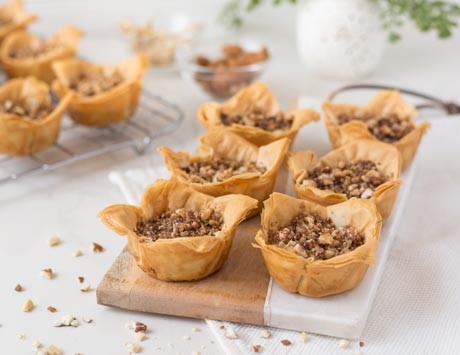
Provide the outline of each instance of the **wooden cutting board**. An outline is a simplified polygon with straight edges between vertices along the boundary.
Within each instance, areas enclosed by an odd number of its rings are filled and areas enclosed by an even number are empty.
[[[260,225],[260,217],[257,216],[241,224],[237,230],[227,261],[219,271],[203,280],[190,282],[167,282],[158,280],[144,273],[137,265],[126,247],[117,258],[97,288],[97,300],[99,304],[137,311],[200,318],[230,321],[262,325],[264,324],[264,305],[270,278],[268,274],[260,251],[251,246]]]

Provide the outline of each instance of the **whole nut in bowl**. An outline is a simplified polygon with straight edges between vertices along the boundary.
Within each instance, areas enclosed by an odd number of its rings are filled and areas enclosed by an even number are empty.
[[[192,48],[184,49],[180,55],[182,74],[184,78],[214,98],[221,99],[229,98],[237,92],[252,83],[261,76],[268,62],[269,56],[269,50],[264,46],[253,42],[247,41],[242,43],[234,42],[228,42],[223,44],[213,45],[208,44],[200,45],[198,44]]]

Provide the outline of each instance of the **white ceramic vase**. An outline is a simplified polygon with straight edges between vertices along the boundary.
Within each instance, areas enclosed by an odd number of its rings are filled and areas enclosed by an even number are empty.
[[[304,0],[299,5],[297,24],[297,44],[300,57],[310,72],[323,76],[346,79],[361,77],[371,73],[377,68],[383,52],[386,40],[380,17],[379,6],[373,0]]]

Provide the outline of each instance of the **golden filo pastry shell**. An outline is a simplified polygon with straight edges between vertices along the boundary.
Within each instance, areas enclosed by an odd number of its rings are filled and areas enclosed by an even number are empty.
[[[374,191],[373,196],[369,199],[375,203],[379,212],[384,220],[388,218],[396,201],[401,183],[400,174],[402,161],[400,152],[394,146],[373,140],[357,140],[332,151],[319,159],[313,151],[304,151],[288,152],[287,165],[293,181],[295,193],[298,198],[309,200],[324,206],[328,206],[343,202],[348,199],[346,195],[342,193],[337,193],[331,190],[322,190],[316,187],[308,186],[303,186],[301,183],[304,178],[308,176],[308,172],[321,165],[337,166],[340,161],[349,162],[355,159],[360,160],[370,160],[376,164],[380,173],[388,176],[389,180],[377,187]]]
[[[33,46],[37,46],[41,40],[34,35],[25,31],[17,31],[8,36],[3,42],[0,51],[0,58],[2,66],[9,78],[34,76],[41,80],[51,84],[55,76],[51,66],[54,61],[64,59],[71,58],[75,56],[77,49],[77,44],[82,34],[80,30],[72,26],[64,26],[48,40],[59,43],[59,47],[50,50],[38,56],[26,58],[14,58],[10,56],[14,49],[20,47]]]
[[[198,154],[190,155],[186,152],[176,152],[164,146],[158,149],[163,155],[167,167],[170,171],[172,176],[187,184],[196,190],[212,196],[220,196],[228,194],[243,194],[254,198],[261,202],[267,198],[273,190],[277,174],[283,162],[290,143],[290,138],[284,138],[269,144],[259,147],[255,146],[239,136],[217,127],[200,138]],[[191,182],[190,177],[182,168],[188,166],[190,162],[201,160],[209,160],[223,158],[249,163],[254,162],[267,168],[263,174],[253,172],[236,175],[220,182]]]
[[[301,127],[313,121],[319,121],[319,115],[316,111],[309,109],[299,109],[286,113],[294,115],[294,119],[291,128],[284,130],[276,130],[272,132],[264,130],[260,128],[237,124],[226,126],[221,122],[221,113],[232,114],[239,114],[251,112],[256,108],[268,115],[273,115],[277,113],[281,110],[276,100],[270,90],[265,84],[259,82],[251,85],[246,88],[241,90],[234,96],[227,101],[221,104],[216,102],[206,103],[199,108],[198,115],[199,120],[207,130],[216,126],[222,127],[230,132],[238,134],[255,145],[260,146],[268,144],[282,138],[289,138],[293,141]]]
[[[261,219],[262,227],[256,236],[256,242],[253,246],[261,249],[270,276],[286,291],[295,292],[308,297],[322,297],[340,293],[356,287],[362,280],[370,264],[374,263],[381,226],[381,218],[374,204],[370,201],[353,198],[342,203],[326,207],[304,200],[297,199],[280,193],[274,193],[265,201]],[[359,247],[347,253],[325,260],[311,261],[290,251],[267,243],[269,230],[277,230],[289,224],[300,212],[308,214],[315,214],[323,218],[331,218],[337,227],[352,225],[365,236],[365,243]]]
[[[416,111],[414,107],[404,101],[399,91],[393,91],[389,90],[380,92],[364,107],[349,104],[335,103],[329,101],[325,101],[322,106],[325,116],[325,122],[331,142],[334,147],[339,147],[352,141],[358,139],[379,140],[370,133],[365,123],[357,120],[354,120],[339,126],[337,118],[341,113],[351,117],[361,116],[364,114],[370,114],[383,117],[394,114],[395,116],[406,118],[414,122]],[[428,130],[431,125],[427,122],[422,122],[416,125],[414,129],[400,140],[391,144],[401,152],[402,158],[402,170],[406,169],[412,161],[416,153],[422,137]]]
[[[59,96],[63,96],[70,92],[74,92],[74,95],[69,105],[68,110],[69,116],[77,123],[89,126],[106,126],[123,121],[131,117],[136,111],[142,88],[142,77],[148,66],[148,60],[146,56],[142,55],[137,55],[114,66],[103,66],[75,59],[69,59],[55,62],[51,65],[56,76],[52,86]],[[70,83],[82,73],[102,70],[115,70],[119,72],[125,81],[109,90],[93,96],[84,96],[70,89]]]
[[[38,16],[25,13],[23,1],[21,0],[10,0],[4,5],[0,7],[0,17],[5,18],[11,18],[11,22],[5,24],[0,27],[0,44],[6,36],[14,31],[19,30],[25,29],[28,24],[33,21],[37,20]]]
[[[38,119],[34,119],[23,117],[8,113],[0,113],[0,153],[12,156],[19,156],[33,154],[53,144],[57,139],[60,129],[62,117],[67,106],[71,98],[71,93],[60,99],[58,104],[46,117]],[[32,77],[22,79],[12,79],[0,87],[0,102],[2,103],[8,100],[15,102],[22,102],[32,99],[42,102],[50,103],[50,89],[47,84]]]
[[[106,208],[98,214],[102,222],[119,234],[127,236],[129,250],[135,259],[137,264],[144,272],[161,280],[170,281],[187,281],[201,279],[217,271],[224,263],[228,255],[237,226],[243,221],[251,210],[257,207],[257,201],[249,197],[241,195],[229,195],[215,198],[196,191],[190,187],[175,180],[158,180],[144,191],[141,206],[123,205],[113,205]],[[198,210],[211,208],[222,213],[223,219],[223,229],[215,236],[185,237],[170,239],[158,239],[153,242],[148,238],[136,234],[135,229],[138,222],[148,220],[168,210],[174,210],[179,208]]]

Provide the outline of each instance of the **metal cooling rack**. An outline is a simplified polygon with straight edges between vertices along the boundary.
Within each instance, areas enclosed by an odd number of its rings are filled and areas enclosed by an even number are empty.
[[[181,109],[176,105],[167,101],[160,97],[145,90],[142,94],[136,114],[128,120],[118,124],[101,128],[83,126],[73,123],[68,116],[64,116],[58,141],[53,145],[36,154],[22,157],[10,157],[0,154],[0,184],[42,172],[53,170],[73,163],[98,156],[108,152],[113,152],[125,148],[133,148],[137,153],[142,154],[154,139],[163,136],[176,130],[185,118]]]

